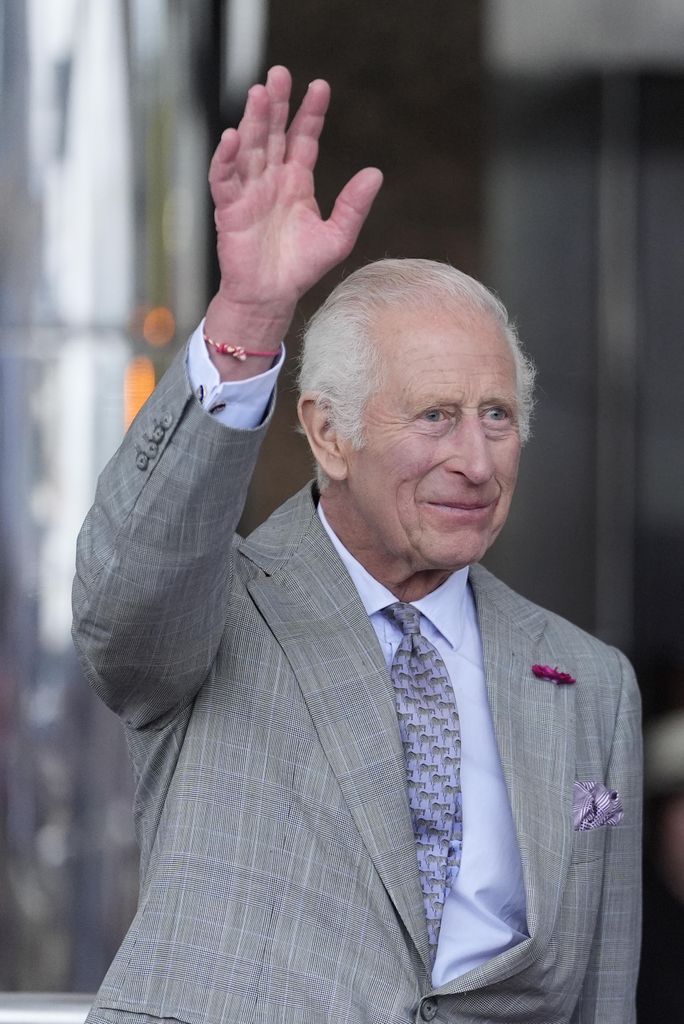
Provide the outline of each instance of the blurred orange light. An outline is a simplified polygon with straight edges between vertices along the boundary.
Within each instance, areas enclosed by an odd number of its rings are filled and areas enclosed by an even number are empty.
[[[168,308],[161,306],[150,309],[144,317],[142,332],[145,339],[152,347],[163,347],[170,343],[175,335],[176,325],[174,316]]]
[[[154,389],[155,385],[155,370],[152,362],[147,356],[138,356],[131,361],[126,369],[124,381],[124,412],[125,430],[129,427],[138,412]]]

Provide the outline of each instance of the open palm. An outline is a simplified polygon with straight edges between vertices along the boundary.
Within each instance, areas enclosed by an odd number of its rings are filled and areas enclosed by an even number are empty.
[[[369,167],[356,174],[340,192],[330,217],[323,221],[315,198],[313,172],[318,154],[318,144],[331,94],[327,83],[320,80],[312,82],[292,122],[287,129],[291,83],[289,72],[281,66],[270,70],[265,85],[251,88],[240,126],[224,133],[212,161],[209,178],[214,203],[221,282],[218,299],[227,310],[259,308],[264,317],[271,312],[277,318],[290,317],[297,300],[328,271],[349,254],[383,180],[379,171]]]

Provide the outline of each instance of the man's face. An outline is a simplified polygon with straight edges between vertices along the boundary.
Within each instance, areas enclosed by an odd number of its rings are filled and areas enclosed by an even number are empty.
[[[393,309],[380,315],[374,333],[383,365],[383,387],[369,399],[364,417],[366,442],[362,450],[354,451],[346,442],[342,444],[344,470],[322,497],[326,513],[340,538],[365,568],[398,596],[413,601],[434,589],[452,572],[480,559],[498,534],[507,517],[516,481],[520,449],[518,429],[515,368],[510,349],[500,329],[486,316],[473,313],[460,316],[451,311]]]

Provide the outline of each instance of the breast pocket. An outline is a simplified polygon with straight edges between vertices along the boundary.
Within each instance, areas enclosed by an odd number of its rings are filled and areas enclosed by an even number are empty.
[[[582,831],[573,831],[573,846],[572,859],[573,863],[582,863],[602,858],[604,854],[607,830],[610,826],[604,825]]]

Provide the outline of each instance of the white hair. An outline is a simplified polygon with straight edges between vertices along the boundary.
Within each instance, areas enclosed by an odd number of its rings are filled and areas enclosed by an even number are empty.
[[[313,395],[319,407],[324,408],[331,426],[357,450],[364,444],[364,409],[371,395],[381,386],[382,362],[378,348],[372,341],[373,328],[382,311],[404,307],[421,308],[442,304],[457,308],[459,315],[485,314],[498,326],[509,345],[515,364],[518,408],[518,428],[522,443],[529,439],[535,368],[525,353],[506,309],[497,296],[477,280],[446,264],[424,259],[382,259],[356,270],[336,287],[306,325],[303,335],[298,382],[300,395]],[[323,487],[329,482],[318,466],[318,484]]]

